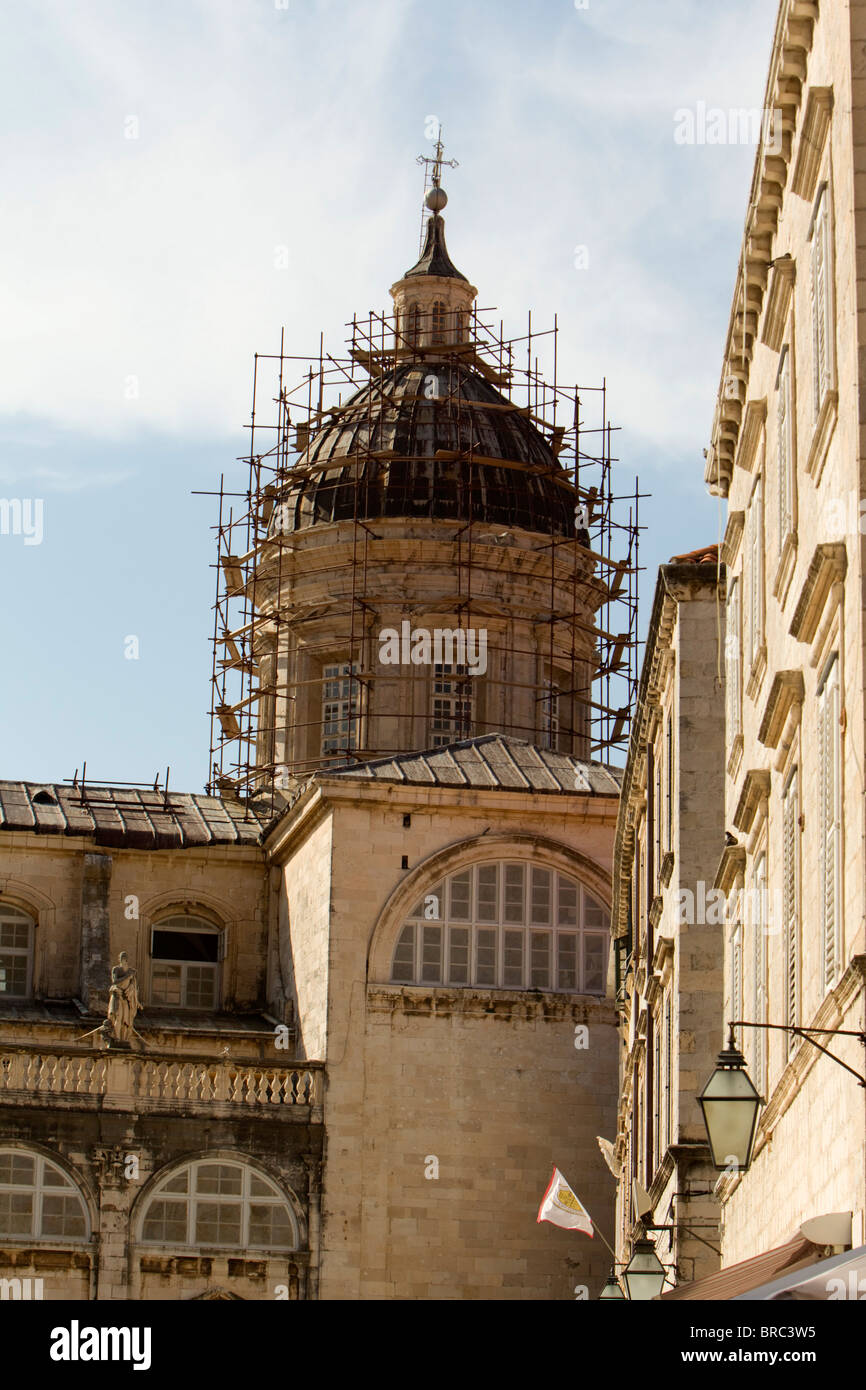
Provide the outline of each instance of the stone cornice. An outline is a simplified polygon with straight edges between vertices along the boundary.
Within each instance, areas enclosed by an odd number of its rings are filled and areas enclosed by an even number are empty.
[[[777,353],[781,347],[796,275],[796,264],[791,254],[787,253],[774,261],[770,286],[763,318],[761,341]]]
[[[833,584],[838,580],[844,579],[847,569],[847,552],[844,542],[820,543],[815,549],[795,607],[789,631],[796,640],[809,644],[813,640]]]
[[[801,132],[798,151],[791,182],[792,191],[807,201],[813,198],[819,170],[833,109],[833,87],[814,87],[809,90],[801,124]]]
[[[704,476],[712,492],[727,496],[732,477],[758,324],[763,307],[774,241],[788,176],[797,117],[818,8],[816,0],[783,0],[777,23],[763,108],[778,114],[773,123],[773,142],[763,139],[757,151],[725,349],[720,384]]]
[[[736,559],[744,529],[745,513],[742,509],[729,512],[727,525],[721,549],[722,559],[727,566],[732,566]]]
[[[727,897],[733,887],[737,877],[744,874],[746,863],[746,848],[741,845],[727,845],[722,853],[714,882],[714,887],[721,890]]]
[[[770,771],[766,769],[751,769],[746,773],[738,803],[733,816],[733,822],[736,828],[744,833],[749,833],[761,801],[769,795],[770,785]]]
[[[758,734],[759,741],[766,746],[775,749],[778,745],[789,711],[795,703],[802,703],[804,698],[804,683],[802,670],[788,670],[778,672],[774,678],[768,696]]]
[[[767,418],[767,402],[765,397],[758,400],[753,400],[748,402],[743,413],[742,426],[736,460],[736,464],[747,472],[752,470],[761,434]]]

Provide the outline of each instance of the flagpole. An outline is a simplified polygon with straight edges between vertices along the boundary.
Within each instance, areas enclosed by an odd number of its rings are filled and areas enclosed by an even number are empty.
[[[616,1256],[615,1252],[594,1220],[593,1222],[593,1228],[602,1240],[606,1247],[610,1252],[616,1262]]]

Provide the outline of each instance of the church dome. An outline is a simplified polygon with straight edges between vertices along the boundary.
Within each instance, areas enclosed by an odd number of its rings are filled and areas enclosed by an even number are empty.
[[[312,437],[299,465],[305,476],[288,487],[275,514],[283,534],[342,520],[387,518],[469,520],[564,536],[574,534],[574,493],[547,440],[515,405],[507,400],[480,374],[453,356],[445,360],[407,360],[373,378],[338,409],[333,419]],[[457,457],[470,449],[483,463]]]

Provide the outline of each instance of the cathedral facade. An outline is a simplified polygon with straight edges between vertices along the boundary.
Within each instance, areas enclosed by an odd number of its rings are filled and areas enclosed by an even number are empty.
[[[473,338],[475,289],[449,259],[437,176],[421,259],[395,283],[388,341],[367,356],[368,383],[296,433],[297,456],[270,490],[265,526],[242,571],[223,567],[254,608],[255,700],[217,707],[224,730],[241,728],[241,703],[254,710],[247,781],[220,773],[206,796],[121,785],[0,783],[0,1273],[5,1296],[92,1299],[555,1299],[597,1296],[611,1262],[600,1241],[535,1222],[553,1164],[567,1176],[603,1235],[613,1231],[614,1187],[595,1136],[615,1136],[618,1043],[608,973],[611,872],[620,775],[593,755],[590,689],[597,670],[597,612],[610,591],[604,558],[593,551],[578,487],[557,456],[563,439],[507,395],[508,372],[492,370]],[[247,659],[228,633],[228,666]],[[464,559],[472,544],[471,592]]]

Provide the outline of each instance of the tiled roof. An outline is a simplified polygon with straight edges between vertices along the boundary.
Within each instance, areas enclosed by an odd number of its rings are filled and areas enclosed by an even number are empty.
[[[669,563],[674,564],[718,564],[718,544],[698,548],[698,549],[671,557]]]
[[[452,744],[446,748],[404,754],[327,771],[322,775],[393,783],[447,786],[557,794],[585,794],[619,796],[622,770],[534,747],[527,741],[496,734],[492,734]]]
[[[159,791],[88,785],[83,795],[81,787],[0,780],[0,830],[29,831],[40,834],[90,837],[99,845],[137,849],[171,849],[214,845],[259,844],[263,825],[237,801],[209,796]]]

